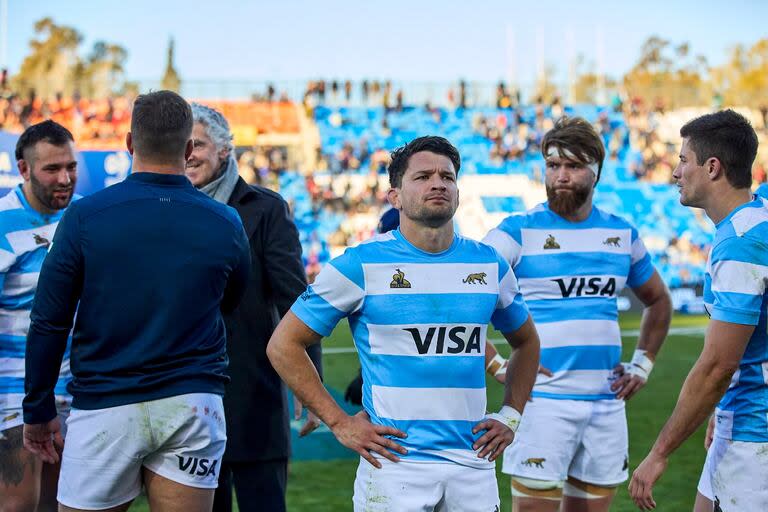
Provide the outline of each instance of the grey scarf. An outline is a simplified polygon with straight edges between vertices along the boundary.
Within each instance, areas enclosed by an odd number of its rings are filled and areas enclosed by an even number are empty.
[[[219,177],[199,189],[199,190],[218,202],[226,204],[228,201],[238,181],[239,175],[237,163],[231,154],[227,160],[225,169]]]

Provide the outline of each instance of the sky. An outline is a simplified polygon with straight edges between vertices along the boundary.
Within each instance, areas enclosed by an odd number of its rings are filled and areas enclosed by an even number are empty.
[[[587,0],[523,2],[519,1],[347,0],[282,0],[278,2],[217,0],[211,2],[164,0],[105,1],[81,0],[0,0],[7,2],[7,32],[2,38],[6,43],[7,66],[12,74],[17,71],[28,50],[35,20],[50,15],[56,23],[74,27],[84,36],[83,55],[98,39],[119,44],[128,49],[127,78],[134,80],[159,80],[164,69],[167,44],[172,36],[176,45],[175,66],[183,80],[210,80],[297,81],[316,77],[347,79],[380,78],[416,82],[454,81],[462,77],[472,81],[494,81],[514,77],[519,84],[533,83],[540,61],[556,69],[556,79],[564,81],[570,60],[579,53],[610,76],[619,77],[635,64],[643,41],[656,34],[676,44],[688,41],[694,54],[704,54],[713,65],[725,60],[728,49],[739,43],[749,45],[768,35],[765,22],[768,17],[768,2],[760,0],[599,1]]]

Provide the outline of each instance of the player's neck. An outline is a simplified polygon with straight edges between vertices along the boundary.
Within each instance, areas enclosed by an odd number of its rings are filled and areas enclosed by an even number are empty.
[[[566,220],[570,222],[581,222],[586,220],[590,215],[593,207],[592,203],[591,198],[582,205],[570,214],[557,213]]]
[[[727,187],[726,189],[710,195],[710,201],[704,208],[707,215],[714,224],[718,224],[730,214],[736,208],[752,200],[752,194],[750,188],[738,189]]]
[[[134,153],[131,172],[133,173],[140,172],[145,172],[161,174],[176,175],[184,175],[186,167],[185,161],[179,159],[179,162],[169,163],[158,163],[142,158]]]
[[[402,222],[401,220],[400,230],[404,238],[410,243],[419,249],[431,253],[440,253],[450,248],[454,238],[453,220],[442,226],[434,228],[423,226],[408,221]]]

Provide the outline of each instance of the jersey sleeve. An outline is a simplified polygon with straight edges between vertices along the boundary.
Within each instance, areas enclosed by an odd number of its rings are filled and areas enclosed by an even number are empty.
[[[4,290],[6,276],[16,261],[16,256],[10,244],[4,234],[0,238],[0,291]],[[1,225],[0,229],[2,229]]]
[[[504,259],[513,269],[519,261],[522,249],[519,234],[519,228],[516,234],[509,222],[504,222],[498,227],[493,229],[483,238],[482,242],[493,247]]]
[[[353,249],[347,249],[345,253],[327,263],[318,275],[316,279],[294,303],[291,310],[298,318],[314,331],[323,336],[329,336],[338,322],[343,318],[357,311],[362,305],[365,295],[364,275],[361,261]]]
[[[520,292],[517,281],[512,269],[503,258],[499,255],[499,284],[499,293],[496,308],[491,318],[492,325],[499,331],[503,333],[508,333],[513,332],[520,328],[530,315],[527,307]]]
[[[768,252],[763,244],[751,239],[740,237],[730,237],[715,246],[712,251],[709,272],[711,280],[711,319],[745,325],[757,325],[761,312],[768,276]]]
[[[649,254],[645,246],[636,229],[632,227],[632,233],[631,258],[629,275],[627,281],[627,285],[631,288],[635,288],[644,284],[650,279],[654,272],[654,268]]]

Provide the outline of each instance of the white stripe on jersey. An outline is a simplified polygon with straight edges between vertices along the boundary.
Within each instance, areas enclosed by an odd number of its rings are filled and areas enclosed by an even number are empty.
[[[715,415],[716,420],[715,425],[715,435],[729,439],[732,439],[733,435],[734,411],[721,409],[716,406]]]
[[[322,271],[311,286],[312,290],[335,308],[346,313],[350,313],[355,311],[361,306],[365,294],[363,290],[331,264],[326,264]]]
[[[522,248],[515,239],[503,231],[497,228],[493,228],[481,242],[492,245],[511,266],[514,267],[518,261],[522,250]]]
[[[511,268],[503,277],[500,284],[500,290],[497,305],[497,309],[504,309],[514,302],[514,299],[518,296],[520,292],[517,280]]]
[[[0,377],[12,377],[17,378],[21,377],[23,378],[25,370],[25,361],[21,358],[0,358]]]
[[[395,239],[394,233],[391,231],[387,231],[389,232],[376,234],[370,238],[360,242],[358,245],[364,245],[376,242],[383,242],[390,241]]]
[[[29,329],[31,311],[27,309],[14,310],[0,309],[0,333],[13,336],[26,337]]]
[[[632,244],[631,251],[631,263],[634,264],[641,260],[647,254],[647,250],[641,238],[638,237]]]
[[[627,276],[600,274],[602,275],[568,276],[556,276],[541,278],[519,278],[519,285],[525,301],[561,299],[569,297],[615,297],[625,287]],[[605,289],[609,279],[615,279],[615,285],[611,289]],[[600,293],[606,290],[605,294]]]
[[[765,291],[768,278],[768,266],[732,260],[719,260],[712,267],[710,275],[713,276],[711,288],[713,292],[721,292],[740,293],[752,295],[762,295]]]
[[[621,332],[618,323],[612,320],[569,320],[560,322],[544,323],[537,323],[536,327],[541,343],[541,348],[552,348],[571,347],[575,345],[586,346],[621,345]]]
[[[486,338],[487,324],[425,324],[389,325],[367,324],[371,354],[405,356],[433,355],[444,356],[471,356],[484,357],[484,345]],[[469,353],[459,349],[466,346],[470,333],[479,334],[480,351]],[[409,329],[418,329],[422,344],[422,352],[420,352]],[[443,329],[442,341],[440,341],[440,328]],[[456,342],[451,340],[457,338]],[[430,333],[427,328],[431,329]]]
[[[46,244],[36,242],[35,234],[45,239],[49,245],[53,238],[56,229],[58,225],[58,221],[53,223],[37,227],[30,229],[8,232],[5,235],[8,241],[16,254],[21,254],[27,252],[31,252],[41,247],[47,248]]]
[[[429,388],[389,387],[373,385],[372,390],[373,405],[375,413],[381,418],[387,418],[397,420],[422,420],[426,418],[433,421],[447,420],[478,421],[484,417],[486,404],[486,388]],[[434,404],[441,404],[437,408]]]
[[[6,271],[14,264],[16,260],[16,256],[14,253],[1,249],[0,250],[0,269],[4,269]]]
[[[542,228],[522,228],[521,232],[522,244],[522,256],[547,255],[558,255],[563,253],[588,252],[602,252],[608,254],[630,254],[632,245],[632,234],[631,229],[613,229],[601,228],[567,229],[563,230]],[[559,249],[546,249],[547,240],[551,235],[559,246]]]
[[[497,294],[499,290],[498,269],[498,263],[428,263],[424,264],[416,263],[388,263],[362,264],[365,276],[365,288],[368,295],[434,294],[465,294],[469,293],[488,294]],[[404,278],[410,286],[400,288],[394,285],[396,269],[400,269],[404,274]],[[484,280],[486,284],[477,281],[473,283],[463,281],[471,274],[485,273]]]
[[[730,221],[737,236],[741,236],[761,223],[768,222],[768,201],[762,198],[763,207],[750,207],[742,209],[734,214]]]
[[[0,212],[8,210],[23,209],[23,206],[18,197],[14,189],[12,189],[9,193],[2,197],[0,197]]]
[[[15,274],[7,274],[2,291],[2,295],[6,297],[11,297],[35,292],[39,276],[39,272],[27,272],[29,273]]]

